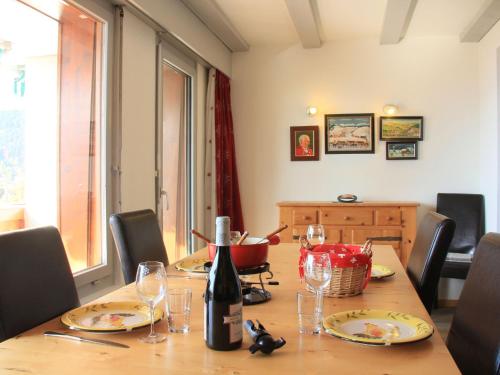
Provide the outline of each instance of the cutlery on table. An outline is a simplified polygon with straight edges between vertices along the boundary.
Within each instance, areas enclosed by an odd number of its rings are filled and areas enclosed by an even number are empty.
[[[258,244],[266,240],[266,239],[268,240],[275,235],[288,228],[288,225],[285,225],[272,232],[264,237],[259,241],[256,243]]]
[[[103,345],[107,345],[119,347],[124,348],[129,348],[129,346],[124,344],[108,340],[98,339],[91,339],[75,335],[68,334],[54,331],[47,331],[43,333],[46,336],[55,337],[77,341],[84,342],[93,343]]]

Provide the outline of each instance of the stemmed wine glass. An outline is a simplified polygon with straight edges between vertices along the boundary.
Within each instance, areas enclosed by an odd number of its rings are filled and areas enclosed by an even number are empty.
[[[308,226],[307,233],[307,240],[313,245],[323,244],[325,241],[325,231],[323,225],[319,224],[313,224]]]
[[[304,264],[304,272],[306,283],[316,292],[316,314],[318,315],[318,319],[321,319],[323,296],[323,289],[330,283],[332,271],[329,253],[325,252],[316,252],[308,251]]]
[[[165,340],[166,336],[160,333],[155,332],[154,327],[154,308],[165,296],[167,287],[166,276],[166,272],[162,262],[150,261],[140,263],[137,270],[136,281],[136,286],[137,292],[142,301],[149,305],[151,323],[149,336],[141,337],[140,340],[146,343],[158,343]]]

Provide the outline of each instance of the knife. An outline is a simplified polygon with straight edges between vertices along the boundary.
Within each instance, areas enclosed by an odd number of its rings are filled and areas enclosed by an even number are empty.
[[[100,339],[91,339],[75,335],[67,334],[54,331],[48,331],[44,332],[45,337],[46,336],[56,337],[61,338],[84,342],[99,344],[104,345],[109,345],[124,348],[129,348],[129,346],[124,344],[112,341]]]

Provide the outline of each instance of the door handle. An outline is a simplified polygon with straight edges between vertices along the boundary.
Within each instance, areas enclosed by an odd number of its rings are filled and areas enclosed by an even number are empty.
[[[167,191],[163,190],[160,190],[160,199],[165,202],[166,206],[165,209],[168,210],[169,208],[168,198],[168,194]]]

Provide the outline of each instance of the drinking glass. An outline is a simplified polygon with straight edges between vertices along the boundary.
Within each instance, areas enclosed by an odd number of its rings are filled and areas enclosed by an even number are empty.
[[[155,332],[154,327],[154,308],[165,296],[167,286],[166,277],[166,272],[162,262],[156,262],[151,261],[147,262],[143,262],[139,264],[136,277],[136,286],[137,292],[142,301],[149,305],[151,323],[149,335],[139,339],[146,343],[158,343],[165,340],[166,336],[160,333]]]
[[[322,306],[319,310],[316,301],[316,296],[310,292],[304,291],[298,291],[297,294],[297,307],[299,328],[299,332],[303,334],[318,334],[321,328]]]
[[[332,271],[329,253],[325,252],[316,252],[308,251],[306,257],[304,264],[304,274],[306,283],[316,292],[316,306],[317,312],[321,315],[322,311],[323,297],[323,289],[330,283]]]
[[[192,294],[192,290],[188,288],[183,289],[169,289],[167,295],[167,315],[169,326],[169,331],[175,333],[185,333],[189,332],[190,316]]]
[[[319,224],[312,224],[314,225],[309,225],[307,231],[307,238],[309,242],[313,245],[323,244],[325,241],[325,233],[323,225]]]

